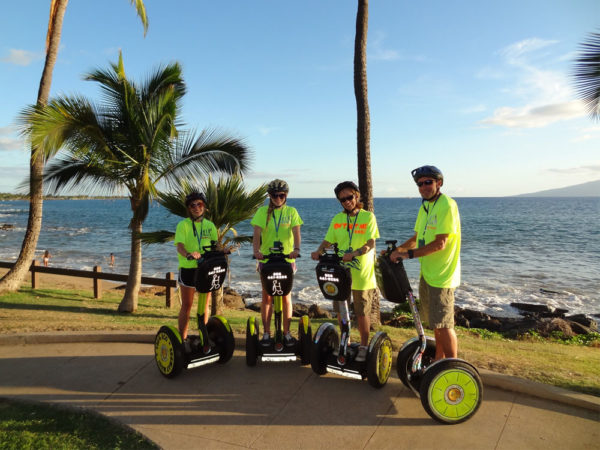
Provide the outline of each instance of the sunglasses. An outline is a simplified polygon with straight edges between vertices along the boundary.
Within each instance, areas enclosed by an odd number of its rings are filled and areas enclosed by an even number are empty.
[[[350,201],[354,199],[354,195],[349,195],[349,196],[337,199],[341,202],[339,203],[344,203],[348,201]]]
[[[197,203],[192,203],[188,206],[193,209],[194,208],[199,208],[204,207],[204,203],[202,202],[195,202]]]
[[[276,194],[270,194],[272,198],[283,199],[287,198],[285,193],[278,193],[280,194],[274,193]]]
[[[426,185],[428,186],[433,184],[434,182],[434,180],[423,180],[425,181],[418,182],[416,183],[418,187],[423,187],[421,186]]]

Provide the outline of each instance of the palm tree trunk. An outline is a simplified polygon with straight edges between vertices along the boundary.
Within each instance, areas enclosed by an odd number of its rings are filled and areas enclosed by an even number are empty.
[[[211,299],[211,316],[218,315],[222,315],[224,306],[223,300],[224,294],[224,288],[222,285],[221,288],[212,292]]]
[[[132,235],[131,244],[131,249],[129,274],[123,299],[119,305],[118,311],[130,313],[137,311],[139,291],[141,286],[142,266],[142,247],[139,235],[142,231],[142,221],[134,217],[131,222],[131,231]]]
[[[361,199],[366,210],[374,212],[372,188],[370,147],[370,115],[368,101],[367,72],[367,58],[366,54],[367,46],[368,20],[368,0],[358,0],[358,7],[356,21],[355,50],[354,59],[354,85],[357,108],[357,161],[359,186],[361,193]],[[380,313],[379,294],[373,301],[370,319],[371,326],[377,326],[381,324]]]
[[[27,228],[24,237],[19,255],[15,264],[0,281],[0,293],[13,292],[19,288],[26,276],[35,253],[42,224],[43,194],[43,183],[44,157],[32,147],[30,162],[30,204]],[[63,20],[68,0],[53,0],[51,4],[47,38],[46,58],[38,92],[37,102],[38,106],[46,106],[49,97],[54,67],[57,57],[61,36]]]

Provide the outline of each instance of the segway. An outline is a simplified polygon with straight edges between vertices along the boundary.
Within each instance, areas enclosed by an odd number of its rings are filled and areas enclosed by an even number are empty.
[[[359,343],[349,343],[350,327],[350,320],[348,304],[351,294],[352,279],[349,264],[357,264],[357,259],[350,263],[343,263],[335,243],[332,249],[327,249],[319,258],[319,262],[316,267],[316,273],[319,286],[325,298],[339,303],[340,308],[341,324],[341,340],[333,323],[323,323],[316,332],[311,351],[311,367],[316,374],[322,375],[328,372],[359,380],[367,378],[370,385],[376,388],[381,388],[386,384],[391,370],[393,357],[391,340],[385,332],[377,332],[369,343],[367,356],[364,362],[355,360],[358,352]]]
[[[275,330],[275,336],[268,342],[259,341],[260,327],[258,317],[250,317],[247,322],[246,333],[246,362],[248,366],[255,366],[258,359],[267,362],[275,362],[296,361],[298,357],[303,365],[310,364],[310,349],[312,338],[312,333],[309,318],[306,314],[299,319],[298,338],[293,346],[285,346],[284,339],[282,317],[282,305],[283,297],[289,294],[292,289],[294,275],[292,265],[285,260],[289,255],[283,255],[283,244],[279,241],[274,241],[274,247],[270,249],[270,254],[265,256],[267,261],[263,264],[260,272],[262,288],[273,298],[273,306]]]
[[[203,247],[204,252],[198,262],[195,277],[195,285],[198,292],[198,303],[197,316],[199,332],[198,336],[188,336],[189,348],[185,346],[179,331],[176,327],[169,325],[162,326],[155,337],[155,357],[158,368],[161,374],[168,378],[176,377],[184,368],[189,369],[213,363],[225,363],[231,359],[234,351],[235,343],[232,330],[228,322],[224,317],[217,315],[210,317],[205,325],[204,321],[205,309],[208,293],[220,289],[224,282],[228,267],[224,252],[216,250],[216,242],[212,241],[210,246]]]
[[[379,288],[384,298],[394,303],[403,303],[408,299],[418,336],[405,342],[399,352],[397,360],[397,373],[403,384],[410,389],[419,397],[424,408],[431,418],[445,424],[456,424],[466,421],[476,413],[482,402],[483,386],[479,373],[473,365],[461,359],[455,358],[446,358],[434,362],[436,347],[435,340],[425,335],[412,290],[401,259],[396,263],[392,263],[389,256],[396,247],[396,240],[386,241],[387,249],[384,254],[378,257],[376,268],[376,276]]]

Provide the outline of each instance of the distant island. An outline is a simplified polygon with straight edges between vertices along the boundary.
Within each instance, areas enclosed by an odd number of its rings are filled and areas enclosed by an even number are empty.
[[[517,197],[600,197],[600,180],[599,180],[561,188],[546,190],[530,193],[517,195]]]
[[[74,200],[97,199],[122,199],[128,197],[108,196],[99,196],[77,195],[70,196],[44,196],[44,200]],[[22,194],[0,193],[0,201],[15,200],[29,200],[29,196]]]

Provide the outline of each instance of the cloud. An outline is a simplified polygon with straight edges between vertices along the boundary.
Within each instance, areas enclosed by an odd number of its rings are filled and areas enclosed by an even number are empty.
[[[404,61],[425,62],[429,61],[426,57],[418,55],[406,55],[394,49],[386,48],[384,44],[386,37],[385,33],[380,32],[376,32],[368,47],[367,55],[369,60],[378,61],[395,61],[400,60]]]
[[[10,49],[8,56],[0,59],[0,61],[10,64],[22,66],[29,66],[32,62],[43,59],[43,53],[37,52],[31,52],[26,50],[14,49]]]
[[[487,110],[486,106],[482,104],[476,104],[478,105],[474,105],[460,109],[459,112],[463,114],[472,114],[479,113],[483,112]]]
[[[276,131],[280,129],[277,127],[272,127],[262,126],[258,128],[259,133],[264,136],[266,136],[270,134],[275,131]]]
[[[600,163],[595,165],[589,165],[567,168],[555,168],[547,169],[548,172],[566,174],[576,174],[593,175],[600,174]]]
[[[573,92],[564,73],[543,68],[548,64],[557,62],[557,58],[548,51],[542,51],[551,49],[558,41],[535,38],[531,38],[509,45],[498,52],[506,68],[505,72],[517,77],[515,82],[501,90],[506,98],[514,98],[520,106],[506,105],[494,109],[493,115],[482,120],[480,124],[500,126],[510,128],[541,128],[556,122],[573,119],[585,115],[586,111],[582,102],[574,100]],[[479,72],[486,74],[486,68]]]
[[[16,128],[8,126],[6,127],[0,127],[0,151],[6,151],[21,150],[25,142],[16,135]]]
[[[555,122],[577,118],[585,115],[586,111],[581,101],[575,100],[575,101],[537,106],[531,105],[519,108],[506,107],[502,107],[495,110],[493,116],[482,120],[482,124],[502,126],[509,128],[537,128],[544,127]]]

